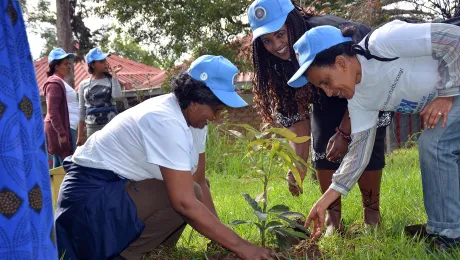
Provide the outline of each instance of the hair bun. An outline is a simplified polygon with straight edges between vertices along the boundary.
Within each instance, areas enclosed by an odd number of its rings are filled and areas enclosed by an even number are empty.
[[[351,22],[346,22],[339,25],[339,29],[340,29],[343,36],[345,37],[349,37],[353,38],[357,30],[357,25]]]

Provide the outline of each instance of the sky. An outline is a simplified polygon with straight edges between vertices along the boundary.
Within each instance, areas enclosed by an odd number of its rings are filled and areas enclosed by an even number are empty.
[[[41,58],[40,55],[41,51],[46,43],[44,39],[41,38],[39,34],[34,34],[31,29],[26,23],[29,43],[33,59],[37,59]],[[95,17],[84,18],[85,25],[91,30],[95,30],[99,28],[103,25],[107,25],[114,22],[106,19],[102,19]],[[27,0],[27,7],[32,10],[37,6],[38,0]],[[50,7],[50,11],[55,12],[56,10],[56,0],[50,0],[51,5]]]

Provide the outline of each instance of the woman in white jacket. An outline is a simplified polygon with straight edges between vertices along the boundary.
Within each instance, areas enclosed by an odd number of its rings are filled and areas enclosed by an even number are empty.
[[[426,231],[434,237],[437,244],[444,248],[457,246],[460,239],[460,141],[460,64],[460,27],[447,24],[433,23],[411,24],[396,20],[386,24],[368,35],[363,41],[355,45],[348,35],[353,32],[353,27],[340,30],[330,26],[320,26],[309,31],[293,45],[301,67],[288,83],[291,85],[305,77],[314,85],[321,88],[330,96],[340,96],[348,99],[348,106],[352,128],[352,140],[349,150],[340,167],[333,176],[333,182],[330,187],[311,209],[306,225],[314,222],[313,236],[318,237],[323,227],[325,210],[330,204],[342,194],[346,195],[356,183],[368,162],[374,141],[379,111],[395,111],[403,113],[420,113],[427,128],[419,138],[419,153],[422,176],[425,208],[428,216]]]

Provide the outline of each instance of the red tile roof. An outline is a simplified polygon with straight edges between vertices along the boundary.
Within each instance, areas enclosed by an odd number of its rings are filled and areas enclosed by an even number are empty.
[[[142,89],[150,89],[159,88],[167,76],[166,71],[140,63],[111,54],[107,59],[112,67],[116,65],[122,65],[123,69],[117,74],[123,90]],[[34,62],[34,64],[37,80],[40,87],[46,82],[47,78],[46,72],[48,71],[48,67],[47,56]],[[75,88],[78,92],[80,82],[89,77],[87,64],[83,61],[74,64]]]

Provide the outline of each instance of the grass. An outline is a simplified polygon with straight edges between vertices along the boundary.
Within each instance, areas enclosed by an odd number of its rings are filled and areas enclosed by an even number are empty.
[[[322,239],[319,243],[324,259],[460,259],[460,250],[448,254],[441,252],[431,253],[427,243],[406,237],[403,232],[405,226],[413,224],[426,223],[426,215],[423,204],[422,190],[420,169],[418,161],[418,153],[416,149],[397,150],[387,157],[383,176],[381,192],[381,212],[383,219],[383,225],[377,229],[363,227],[361,196],[359,190],[355,188],[343,199],[342,216],[348,231],[344,238],[336,235]],[[210,127],[207,151],[207,176],[210,180],[213,197],[220,219],[224,224],[239,219],[255,220],[254,214],[240,193],[247,193],[254,197],[262,192],[262,182],[244,178],[247,168],[242,164],[244,153],[229,154],[231,145],[238,146],[215,127]],[[299,197],[291,196],[284,181],[272,181],[273,190],[269,192],[269,205],[283,203],[289,206],[291,210],[307,214],[312,205],[321,195],[318,184],[313,181],[306,180],[304,184],[304,194]],[[158,252],[146,259],[207,259],[205,252],[206,246],[209,241],[188,226],[175,249]],[[253,226],[240,225],[232,228],[242,237],[255,243],[260,243],[260,237],[257,229]],[[284,173],[280,171],[278,176],[283,177]]]

